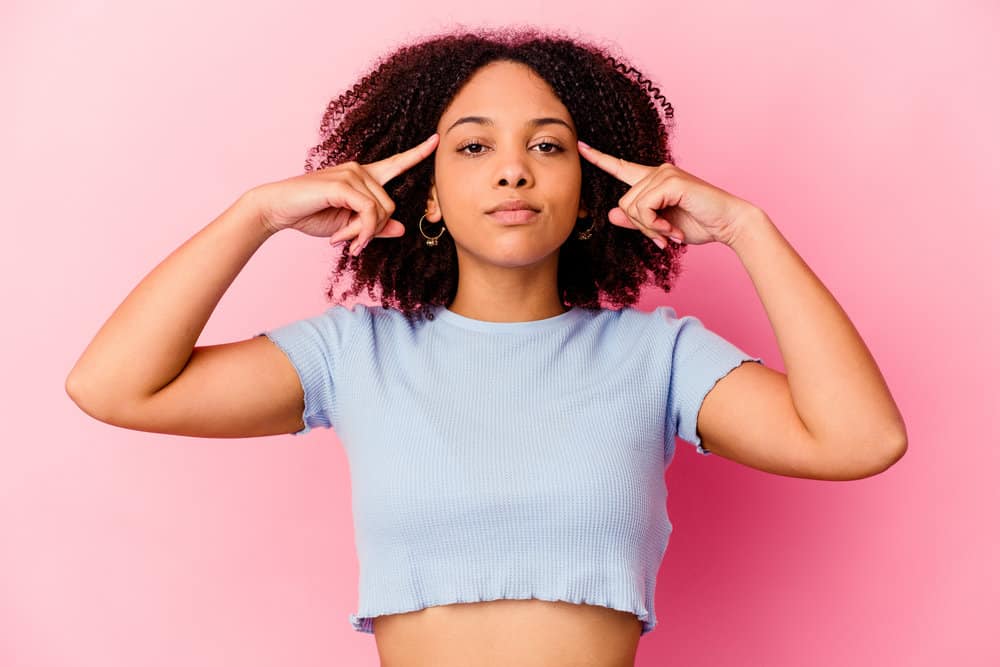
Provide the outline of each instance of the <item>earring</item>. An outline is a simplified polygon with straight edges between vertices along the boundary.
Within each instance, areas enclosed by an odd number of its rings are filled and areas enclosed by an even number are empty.
[[[446,228],[444,226],[440,233],[435,237],[430,237],[425,234],[422,227],[423,222],[426,216],[427,212],[425,210],[425,214],[421,216],[418,226],[419,230],[426,240],[425,242],[427,246],[437,246],[438,244],[437,239],[443,235]]]
[[[591,224],[589,228],[583,231],[576,234],[575,238],[579,240],[586,240],[591,238],[594,228],[595,228],[596,220],[592,220]]]

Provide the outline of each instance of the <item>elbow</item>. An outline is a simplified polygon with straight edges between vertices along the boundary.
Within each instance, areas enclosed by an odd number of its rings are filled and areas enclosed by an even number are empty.
[[[66,379],[64,387],[66,393],[73,402],[79,407],[83,408],[81,397],[82,393],[79,380],[71,373]]]
[[[64,388],[66,393],[73,402],[82,411],[89,416],[99,421],[110,424],[112,423],[110,418],[100,406],[100,402],[88,397],[94,392],[88,392],[84,382],[71,373],[66,379]]]
[[[857,478],[860,479],[877,475],[883,473],[897,463],[905,454],[907,450],[907,441],[904,435],[903,437],[889,440],[889,445],[883,444],[882,448],[878,449],[880,453],[874,463],[866,473]]]
[[[885,469],[889,468],[900,460],[906,453],[908,446],[908,440],[904,424],[900,421],[898,430],[894,430],[892,434],[884,439],[885,442],[889,443],[885,457]]]
[[[899,461],[906,453],[908,446],[908,442],[904,433],[901,437],[894,441],[894,446],[890,449],[890,453],[887,459],[886,469]]]
[[[874,440],[867,448],[870,471],[865,477],[877,475],[886,471],[902,459],[908,449],[908,441],[905,424],[901,418],[889,424],[883,429],[881,436]]]

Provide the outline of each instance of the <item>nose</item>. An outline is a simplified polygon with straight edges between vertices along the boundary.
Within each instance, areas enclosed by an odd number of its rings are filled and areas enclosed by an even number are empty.
[[[519,147],[504,151],[498,149],[496,184],[502,186],[511,186],[522,187],[533,183],[533,176],[528,161],[528,156],[523,153],[524,149]]]

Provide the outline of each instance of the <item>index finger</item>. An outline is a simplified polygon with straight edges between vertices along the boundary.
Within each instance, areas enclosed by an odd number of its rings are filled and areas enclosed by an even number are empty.
[[[582,155],[595,165],[631,186],[643,179],[649,171],[650,167],[609,155],[598,150],[579,140],[578,141]]]
[[[439,134],[436,132],[420,143],[411,148],[381,160],[368,164],[366,168],[378,182],[382,185],[419,163],[433,152],[437,146]]]

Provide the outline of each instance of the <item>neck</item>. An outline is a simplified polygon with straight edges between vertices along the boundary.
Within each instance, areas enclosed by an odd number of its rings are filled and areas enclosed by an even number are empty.
[[[546,319],[566,312],[568,308],[562,304],[558,294],[557,283],[558,251],[536,264],[529,266],[507,267],[494,265],[486,266],[470,261],[464,261],[459,255],[459,283],[455,299],[446,307],[453,312],[473,319],[497,322],[513,322]]]

